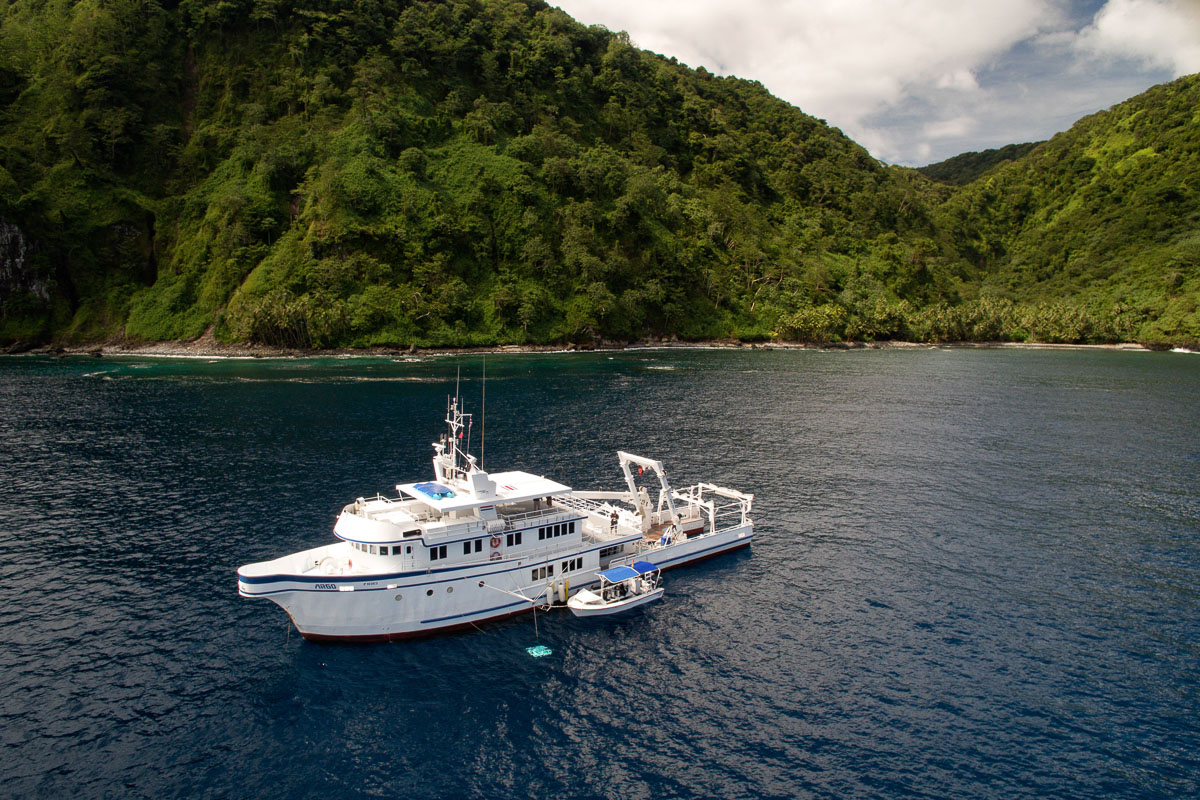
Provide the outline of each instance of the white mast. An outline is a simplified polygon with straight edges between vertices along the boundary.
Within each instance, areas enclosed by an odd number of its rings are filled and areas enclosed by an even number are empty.
[[[454,481],[462,478],[467,474],[477,470],[476,460],[463,446],[464,431],[469,432],[472,422],[472,415],[463,413],[459,406],[460,400],[457,395],[448,399],[447,414],[445,420],[447,424],[447,431],[434,446],[435,450],[434,467],[436,478],[441,481]]]

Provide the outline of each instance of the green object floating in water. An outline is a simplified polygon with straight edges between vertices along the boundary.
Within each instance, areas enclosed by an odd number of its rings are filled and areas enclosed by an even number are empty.
[[[534,645],[526,648],[527,653],[533,657],[538,658],[548,656],[552,654],[552,649],[543,645]]]

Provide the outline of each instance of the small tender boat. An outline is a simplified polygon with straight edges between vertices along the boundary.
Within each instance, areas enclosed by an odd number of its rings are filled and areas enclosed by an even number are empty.
[[[628,566],[619,566],[597,573],[600,583],[598,593],[588,589],[583,589],[574,594],[567,602],[568,607],[577,617],[598,616],[616,613],[647,604],[662,597],[664,590],[660,583],[660,570],[656,565],[645,561],[636,561]]]

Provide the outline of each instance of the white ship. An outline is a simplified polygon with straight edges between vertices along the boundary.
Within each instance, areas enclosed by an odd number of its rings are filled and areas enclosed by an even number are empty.
[[[487,473],[461,445],[472,420],[455,398],[446,405],[448,431],[434,447],[433,480],[396,486],[397,497],[359,498],[341,511],[333,530],[338,542],[238,568],[239,595],[269,598],[284,609],[304,638],[319,641],[383,641],[445,632],[531,610],[539,604],[565,603],[572,590],[599,584],[598,572],[644,559],[665,570],[749,545],[752,539],[752,495],[706,483],[672,490],[660,462],[618,451],[626,486],[622,491],[577,491],[553,480],[521,471]],[[657,478],[657,502],[638,480]]]

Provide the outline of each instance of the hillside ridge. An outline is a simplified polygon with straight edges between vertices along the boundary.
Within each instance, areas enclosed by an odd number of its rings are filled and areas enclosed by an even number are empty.
[[[913,170],[884,166],[839,131],[772,96],[756,82],[718,76],[633,47],[625,34],[583,25],[540,0],[222,2],[9,3],[0,33],[0,342],[187,341],[211,329],[218,340],[280,347],[469,346],[642,339],[875,340],[1193,341],[1200,338],[1187,204],[1195,199],[1195,162],[1175,152],[1176,139],[1189,146],[1186,103],[1197,87],[1185,79],[1129,101],[1154,123],[1136,123],[1091,156],[1084,138],[1055,139],[959,188],[937,183]],[[1062,234],[1112,223],[1097,185],[1111,185],[1147,204],[1166,201],[1183,216],[1153,215],[1120,228],[1130,241]],[[1173,166],[1169,181],[1137,166],[1147,145]],[[1085,181],[1073,147],[1081,148],[1100,177]],[[1150,242],[1132,268],[1127,254]]]

